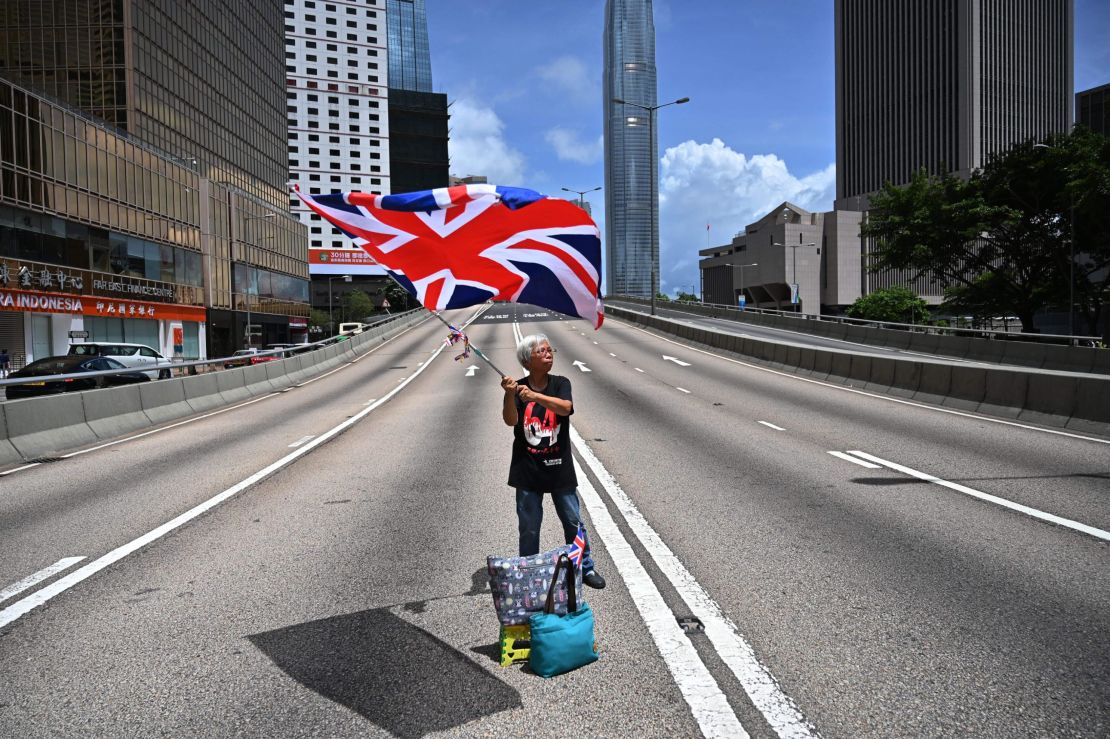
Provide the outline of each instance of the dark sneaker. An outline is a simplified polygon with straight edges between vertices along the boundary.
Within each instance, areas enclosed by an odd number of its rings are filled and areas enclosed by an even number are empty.
[[[584,584],[595,589],[603,589],[607,585],[605,580],[596,570],[592,570],[585,573],[582,579]]]

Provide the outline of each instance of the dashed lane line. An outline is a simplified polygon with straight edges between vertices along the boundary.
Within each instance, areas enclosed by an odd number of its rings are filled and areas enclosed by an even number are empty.
[[[902,473],[970,496],[1032,517],[1044,521],[1075,530],[1106,541],[1110,541],[1110,532],[1102,529],[1048,513],[956,483],[941,479],[929,474],[878,457],[858,450],[849,450],[849,454]]]

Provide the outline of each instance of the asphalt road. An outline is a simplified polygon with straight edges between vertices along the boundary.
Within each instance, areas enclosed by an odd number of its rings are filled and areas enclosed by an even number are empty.
[[[497,625],[483,571],[486,554],[513,554],[516,516],[506,480],[512,432],[499,421],[501,393],[495,374],[479,360],[451,361],[458,348],[439,351],[444,327],[427,320],[357,361],[300,387],[129,441],[0,476],[0,736],[426,736],[743,736],[1106,736],[1110,731],[1110,484],[1110,438],[1061,433],[863,393],[748,365],[667,340],[610,318],[601,331],[524,306],[494,306],[468,328],[469,337],[502,369],[516,376],[514,336],[544,330],[558,351],[555,370],[573,381],[580,489],[606,590],[588,591],[603,659],[569,675],[547,680],[497,662]],[[58,562],[61,571],[14,594],[16,584]],[[558,545],[558,524],[549,506],[543,545]],[[678,618],[699,617],[704,631],[682,632]]]
[[[712,318],[657,304],[656,315],[721,333],[810,347],[847,351],[874,356],[913,358],[925,357],[978,366],[997,367],[997,363],[992,363],[871,345],[858,342],[830,338],[808,333],[764,326],[722,318]],[[644,305],[610,300],[607,304],[647,314],[648,310]]]

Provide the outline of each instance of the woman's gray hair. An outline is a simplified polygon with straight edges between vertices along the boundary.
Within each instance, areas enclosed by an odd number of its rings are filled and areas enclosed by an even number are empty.
[[[524,336],[518,343],[516,347],[516,354],[521,366],[527,369],[532,354],[535,348],[545,342],[551,345],[547,335],[540,333]]]

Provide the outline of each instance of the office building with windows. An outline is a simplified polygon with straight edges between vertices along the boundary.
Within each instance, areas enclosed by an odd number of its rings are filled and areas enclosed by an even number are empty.
[[[357,191],[390,194],[388,83],[385,0],[353,1],[285,0],[285,55],[289,169],[292,179],[312,195],[337,191]],[[288,205],[308,229],[310,273],[314,277],[313,306],[319,306],[320,287],[330,275],[380,275],[385,273],[360,249],[292,195]]]
[[[867,198],[887,181],[903,185],[918,169],[966,175],[1018,142],[1069,130],[1072,122],[1073,88],[1073,0],[940,0],[928,3],[888,3],[871,0],[835,0],[837,208],[866,210]]]
[[[881,2],[874,0],[835,0],[836,209],[866,211],[870,197],[886,182],[905,184],[917,170],[966,176],[1015,143],[1069,130],[1072,122],[1074,0],[938,0],[929,3]],[[864,270],[864,293],[893,284],[912,285],[902,273],[874,274]],[[935,302],[941,298],[939,285],[920,281],[911,287]]]
[[[424,0],[386,0],[388,28],[390,147],[391,192],[398,193],[418,191],[447,186],[449,181],[448,116],[447,95],[433,92],[430,51]]]
[[[432,92],[432,77],[425,0],[386,0],[388,24],[389,72],[390,88],[419,92]]]
[[[659,258],[657,212],[658,186],[657,131],[650,123],[648,112],[636,107],[614,103],[614,98],[649,107],[657,104],[655,53],[655,34],[651,0],[607,0],[605,11],[603,91],[606,221],[606,279],[608,293],[649,297],[660,289],[656,267]]]
[[[256,341],[288,341],[303,331],[307,309],[307,272],[304,231],[286,210],[281,7],[252,6],[231,17],[216,0],[156,4],[127,0],[72,0],[65,2],[13,2],[0,5],[0,304],[0,340],[18,364],[46,355],[64,353],[70,338],[147,343],[167,354],[191,358],[231,351],[255,328]]]
[[[1106,84],[1076,93],[1075,110],[1076,123],[1084,126],[1095,132],[1110,136],[1110,84]]]

